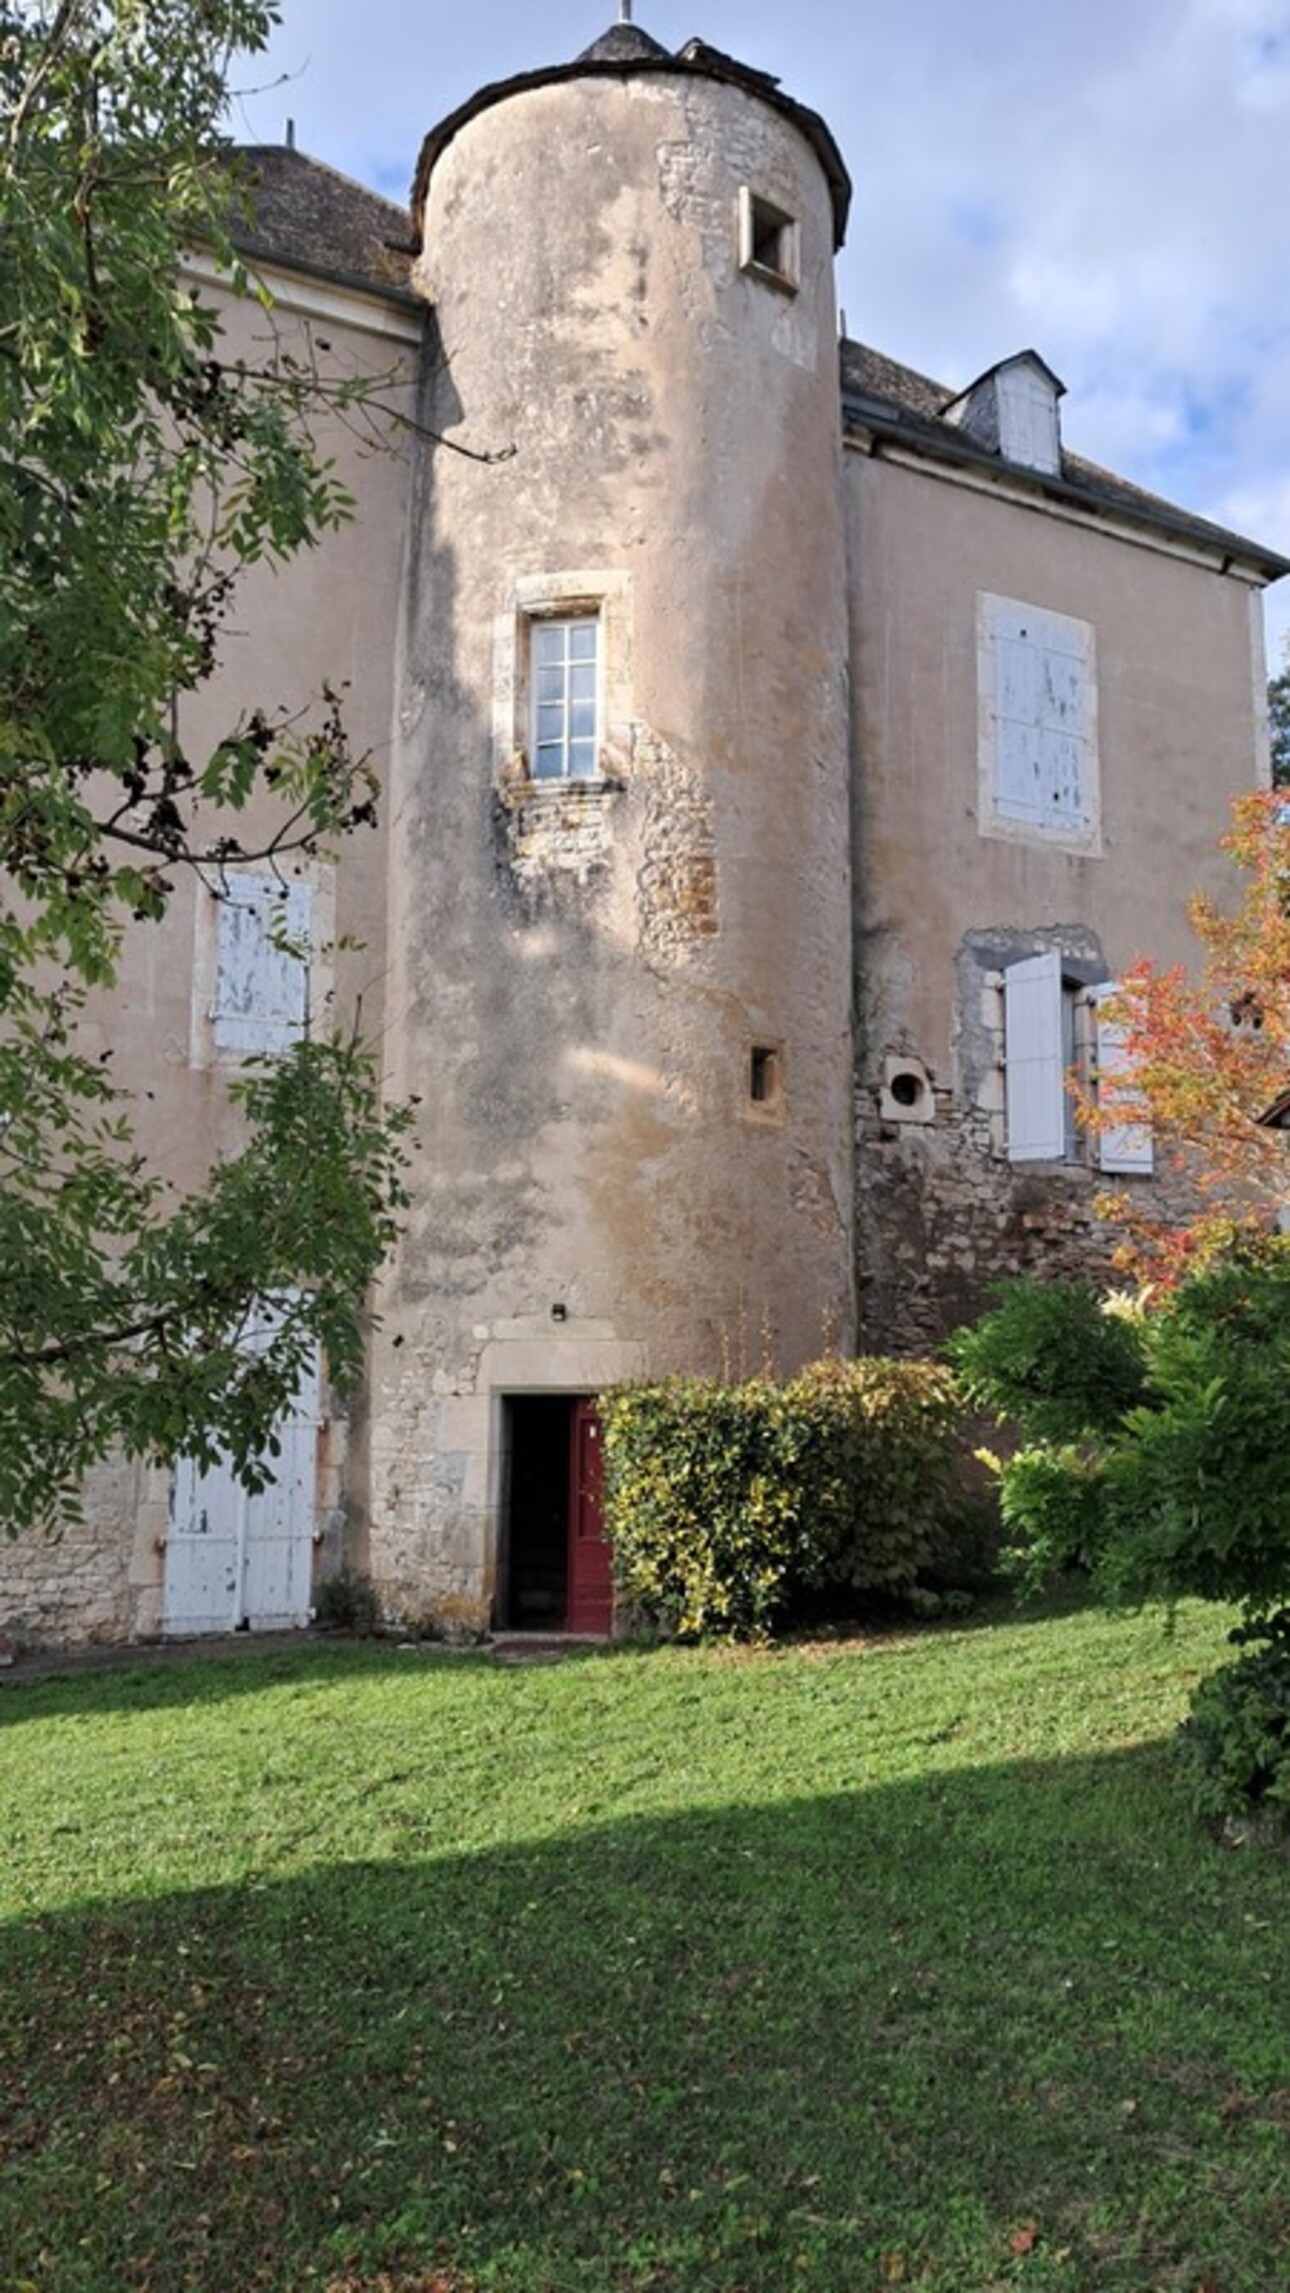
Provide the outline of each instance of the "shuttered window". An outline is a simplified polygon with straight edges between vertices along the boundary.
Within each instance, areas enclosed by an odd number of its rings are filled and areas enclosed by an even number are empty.
[[[282,885],[275,879],[245,872],[228,875],[219,901],[216,985],[212,1021],[215,1049],[236,1055],[271,1054],[284,1050],[304,1032],[308,1017],[308,944],[311,916],[311,887],[305,883]]]
[[[1063,996],[1060,952],[1050,951],[1011,965],[1004,974],[1005,1022],[1005,1096],[1008,1157],[1013,1162],[1062,1159],[1066,1149],[1066,1101],[1063,1054]]]
[[[1126,1060],[1124,1027],[1108,1017],[1104,1006],[1116,995],[1115,982],[1094,988],[1096,1081],[1099,1106],[1102,1111],[1114,1106],[1117,1072],[1123,1070]],[[1153,1170],[1153,1142],[1149,1125],[1127,1123],[1100,1130],[1097,1142],[1100,1167],[1108,1172],[1149,1173]]]
[[[1098,797],[1093,632],[1088,623],[1006,599],[986,596],[981,601],[980,673],[982,690],[982,826],[989,832],[1025,831],[1091,848],[1098,828]]]
[[[1012,1163],[1083,1159],[1086,1138],[1074,1120],[1074,1099],[1066,1081],[1069,1071],[1078,1065],[1095,1085],[1100,1109],[1114,1105],[1115,1074],[1125,1066],[1124,1031],[1105,1014],[1118,989],[1113,981],[1088,990],[1063,981],[1061,952],[1052,950],[1012,965],[1004,972],[1005,1100],[1008,1157]],[[1137,1123],[1112,1126],[1091,1136],[1091,1151],[1099,1167],[1107,1172],[1149,1174],[1154,1167],[1150,1129]],[[1091,1012],[1091,1028],[1076,1030],[1077,1005]]]
[[[1053,475],[1061,471],[1060,436],[1056,387],[1050,377],[1023,360],[1011,362],[999,370],[997,381],[1000,451],[1006,459]]]

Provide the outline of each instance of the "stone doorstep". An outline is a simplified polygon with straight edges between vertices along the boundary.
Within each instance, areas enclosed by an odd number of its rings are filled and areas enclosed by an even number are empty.
[[[490,1635],[487,1644],[488,1652],[496,1662],[512,1665],[555,1662],[566,1656],[606,1648],[612,1645],[610,1636],[602,1634],[542,1632],[501,1632]]]

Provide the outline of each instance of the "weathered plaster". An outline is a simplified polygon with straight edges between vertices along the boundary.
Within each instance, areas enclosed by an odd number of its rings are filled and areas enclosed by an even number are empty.
[[[417,572],[404,627],[391,913],[394,1086],[424,1091],[426,1164],[378,1336],[372,1555],[378,1578],[409,1601],[414,1582],[486,1607],[498,1550],[497,1414],[503,1392],[592,1392],[623,1371],[717,1370],[738,1326],[766,1322],[787,1365],[851,1326],[849,1017],[845,658],[830,197],[814,153],[792,126],[741,88],[661,75],[531,88],[469,122],[440,156],[431,182],[420,284],[433,298],[453,407],[430,390],[428,423],[442,429],[455,407],[475,432],[516,443],[503,474],[437,457],[424,475],[412,530]],[[559,790],[527,779],[524,616],[569,606],[599,611],[604,667],[603,779]],[[801,221],[801,291],[788,297],[738,269],[739,190],[747,181]],[[745,1120],[750,1044],[782,1043],[786,1089],[778,1121]],[[475,1410],[468,1442],[448,1438],[441,1411],[452,1396]],[[535,1334],[509,1345],[495,1333],[519,1322]]]

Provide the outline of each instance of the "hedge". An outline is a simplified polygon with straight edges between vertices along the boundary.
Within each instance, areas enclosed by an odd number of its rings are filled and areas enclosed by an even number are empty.
[[[605,1524],[613,1550],[620,1603],[678,1637],[764,1637],[802,1593],[831,1584],[848,1592],[908,1590],[934,1556],[952,1467],[956,1393],[952,1374],[935,1362],[873,1359],[847,1363],[827,1358],[784,1383],[758,1377],[735,1384],[685,1378],[616,1388],[601,1398],[606,1464]]]

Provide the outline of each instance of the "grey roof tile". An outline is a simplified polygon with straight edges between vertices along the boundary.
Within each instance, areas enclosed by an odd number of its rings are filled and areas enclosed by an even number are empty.
[[[1061,476],[1044,474],[1003,462],[999,456],[977,445],[957,424],[944,420],[945,412],[963,395],[859,342],[845,339],[840,347],[843,406],[857,421],[938,458],[1007,475],[1054,498],[1095,513],[1119,515],[1150,529],[1246,561],[1270,581],[1290,572],[1290,560],[1243,536],[1194,514],[1063,448]]]
[[[276,260],[317,275],[377,292],[410,294],[411,226],[407,212],[332,168],[288,146],[257,146],[238,149],[244,188],[230,221],[230,233],[239,252],[248,257]]]

